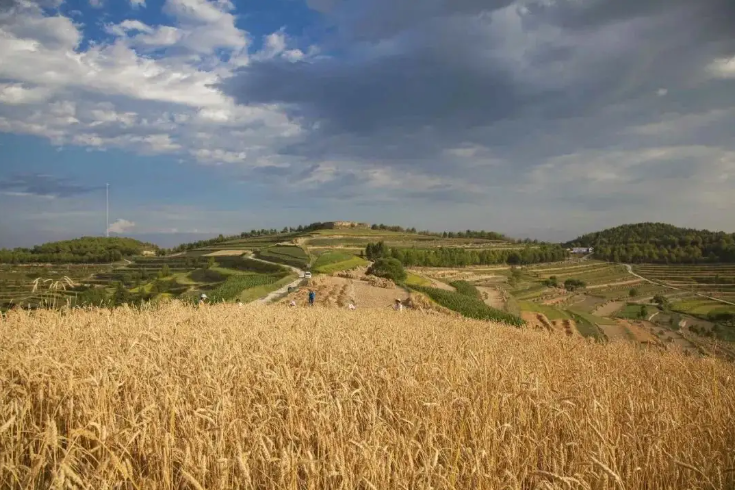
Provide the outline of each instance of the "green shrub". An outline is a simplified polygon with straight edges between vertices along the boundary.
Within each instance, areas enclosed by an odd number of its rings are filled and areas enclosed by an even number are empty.
[[[586,287],[586,283],[585,282],[578,279],[570,279],[572,278],[568,279],[564,282],[565,289],[569,291],[573,291],[580,288],[584,288]]]
[[[403,282],[407,279],[407,274],[401,262],[396,259],[390,258],[380,258],[375,261],[372,266],[368,269],[367,274],[392,280],[395,282]]]
[[[525,325],[525,321],[516,316],[496,309],[489,306],[479,299],[456,292],[429,287],[416,286],[412,286],[412,288],[425,294],[442,306],[457,312],[466,317],[471,318],[498,322],[519,327]]]

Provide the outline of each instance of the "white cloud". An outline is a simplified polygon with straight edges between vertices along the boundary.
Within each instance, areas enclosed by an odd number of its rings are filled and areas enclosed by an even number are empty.
[[[190,156],[203,163],[257,165],[279,139],[299,135],[302,129],[276,106],[240,106],[214,86],[237,67],[248,63],[247,33],[236,29],[228,2],[208,2],[201,0],[168,0],[166,10],[180,21],[179,26],[149,25],[131,18],[105,28],[117,38],[109,43],[94,44],[83,50],[78,50],[81,33],[70,19],[58,16],[48,17],[35,5],[23,3],[0,16],[0,131],[45,136],[57,145],[74,144],[97,149],[122,148],[144,153],[176,153]],[[176,47],[177,55],[152,58],[143,54],[148,47]],[[227,63],[208,53],[217,46],[227,44],[231,58]],[[197,44],[196,51],[188,48]]]
[[[0,103],[8,104],[12,105],[34,103],[42,102],[48,99],[50,91],[42,87],[27,87],[19,83],[11,84],[4,84],[0,83]]]
[[[719,78],[735,78],[735,55],[731,58],[721,58],[714,61],[709,65],[709,69],[710,73]]]
[[[104,5],[104,0],[89,0],[89,3],[91,7],[98,9],[103,7]]]
[[[661,88],[657,90],[657,95],[660,97],[666,96],[668,94],[668,90],[665,88]]]
[[[108,231],[111,233],[122,234],[134,228],[136,223],[123,219],[119,219],[109,225]]]
[[[144,7],[146,6],[146,0],[130,0],[131,7],[135,9],[135,8]]]

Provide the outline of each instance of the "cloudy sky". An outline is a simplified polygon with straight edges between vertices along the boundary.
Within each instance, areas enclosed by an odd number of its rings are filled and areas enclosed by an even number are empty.
[[[432,229],[492,229],[513,235],[559,240],[626,222],[661,221],[693,227],[735,231],[735,2],[728,0],[124,0],[0,0],[0,246],[28,245],[40,241],[105,233],[105,182],[110,182],[112,232],[153,239],[167,245],[195,237],[335,219],[393,223]]]

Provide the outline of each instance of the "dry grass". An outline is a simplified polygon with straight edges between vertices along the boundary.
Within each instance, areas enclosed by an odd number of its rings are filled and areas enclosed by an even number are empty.
[[[0,325],[0,488],[186,488],[403,489],[412,488],[726,489],[735,485],[735,366],[712,359],[698,359],[641,349],[625,342],[601,346],[579,339],[494,326],[487,323],[412,312],[372,311],[225,305],[195,309],[173,304],[138,313],[127,309],[68,312],[11,313]]]

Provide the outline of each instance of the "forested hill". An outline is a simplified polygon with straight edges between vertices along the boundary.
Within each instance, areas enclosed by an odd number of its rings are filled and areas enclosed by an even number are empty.
[[[158,250],[156,245],[129,238],[110,237],[83,237],[77,239],[47,243],[42,245],[38,245],[32,248],[0,249],[0,263],[107,263],[121,260],[122,258],[140,254],[145,250]]]
[[[620,226],[582,236],[566,244],[567,247],[595,247],[594,253],[596,258],[618,262],[682,263],[703,262],[735,262],[735,234],[682,228],[662,223],[640,223]]]

